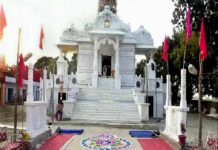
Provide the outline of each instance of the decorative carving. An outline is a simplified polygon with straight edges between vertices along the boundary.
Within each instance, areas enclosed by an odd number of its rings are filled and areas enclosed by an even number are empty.
[[[153,40],[150,33],[149,32],[145,30],[144,26],[140,26],[135,33],[134,33],[137,38],[137,40],[140,44],[153,45]]]
[[[104,46],[106,43],[106,41],[109,45],[113,45],[114,49],[116,50],[117,49],[117,45],[115,40],[110,38],[103,38],[99,40],[96,44],[97,51],[100,47],[102,43]]]

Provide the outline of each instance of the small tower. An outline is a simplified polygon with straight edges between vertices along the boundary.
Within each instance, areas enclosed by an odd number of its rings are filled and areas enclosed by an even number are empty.
[[[112,12],[116,14],[117,10],[117,0],[99,0],[98,8],[98,12],[102,12],[104,10],[104,6],[107,5],[109,5]]]

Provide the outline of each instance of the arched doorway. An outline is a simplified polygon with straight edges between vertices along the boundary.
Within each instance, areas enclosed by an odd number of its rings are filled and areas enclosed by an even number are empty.
[[[102,56],[102,66],[101,71],[102,69],[102,75],[104,76],[108,76],[106,77],[111,76],[111,67],[112,69],[111,64],[112,64],[111,60],[111,56],[103,55]]]

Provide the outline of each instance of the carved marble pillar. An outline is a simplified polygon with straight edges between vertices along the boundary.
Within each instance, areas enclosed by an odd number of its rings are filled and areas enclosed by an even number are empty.
[[[27,102],[33,102],[34,101],[33,90],[33,65],[31,64],[29,64],[28,71],[28,88],[27,92],[28,90],[27,95]]]
[[[98,82],[98,50],[97,46],[98,48],[97,44],[98,46],[97,39],[95,39],[94,46],[94,56],[93,69],[92,82],[92,86],[93,88],[97,88]]]
[[[186,69],[182,69],[181,72],[181,94],[180,107],[185,108],[187,107],[186,92]]]
[[[117,89],[121,89],[121,81],[120,70],[120,66],[119,53],[119,49],[120,51],[119,46],[119,40],[120,39],[116,38],[116,42],[114,46],[116,55],[115,56],[115,88]]]
[[[166,111],[166,115],[165,128],[164,133],[167,134],[170,132],[170,125],[171,121],[170,118],[171,120],[170,116],[173,114],[170,114],[169,106],[170,108],[171,106],[171,100],[172,102],[171,97],[171,85],[170,76],[169,74],[165,77],[167,78],[166,89],[166,102],[164,107]]]
[[[119,76],[120,75],[119,71],[120,69],[119,56],[119,48],[116,49],[115,63],[115,77]]]
[[[181,69],[181,90],[180,95],[181,93],[180,106],[181,110],[180,112],[180,116],[179,120],[180,119],[179,123],[184,123],[186,127],[187,123],[186,125],[187,121],[187,113],[189,110],[189,108],[187,106],[186,91],[186,69]]]
[[[47,70],[44,69],[43,72],[43,101],[47,101]]]
[[[96,49],[94,49],[94,57],[93,70],[93,75],[96,76],[98,75],[98,50]]]
[[[172,105],[171,94],[171,85],[170,76],[168,73],[167,77],[166,90],[166,102],[165,106],[171,106]]]

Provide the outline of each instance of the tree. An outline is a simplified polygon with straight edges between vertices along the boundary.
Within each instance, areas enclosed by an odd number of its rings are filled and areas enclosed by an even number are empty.
[[[71,72],[76,73],[77,69],[77,53],[74,53],[71,58],[71,61],[68,62],[69,66],[68,71],[69,74],[71,74]]]
[[[216,0],[171,0],[174,2],[175,8],[173,15],[172,23],[176,26],[175,30],[179,33],[182,33],[185,29],[185,15],[188,7],[189,5],[191,13],[192,21],[192,28],[194,32],[195,35],[193,36],[194,40],[192,40],[188,47],[192,52],[196,50],[196,53],[187,53],[186,58],[188,61],[196,66],[196,68],[199,68],[198,59],[199,54],[198,41],[201,22],[202,17],[206,18],[205,19],[205,27],[207,43],[208,57],[204,63],[204,71],[207,75],[212,73],[212,75],[204,79],[203,82],[204,87],[203,88],[203,93],[211,95],[218,96],[218,94],[216,94],[218,90],[217,83],[218,81],[217,73],[213,73],[214,71],[217,67],[216,59],[218,58],[218,28],[217,23],[218,25],[218,1]],[[174,62],[181,66],[181,59],[178,54],[179,53],[183,54],[185,45],[183,43],[185,42],[183,37],[183,39],[181,44],[180,42],[181,48],[176,48],[179,52],[174,53],[174,51],[172,54],[175,58]],[[187,83],[189,83],[188,81],[192,79],[196,79],[198,77],[193,77],[188,74],[187,79]],[[187,69],[188,62],[186,63],[186,67]],[[196,90],[197,86],[196,84],[196,88],[192,90]],[[184,37],[185,35],[182,36]]]
[[[144,70],[146,62],[145,58],[144,60],[143,58],[138,64],[137,62],[136,72],[137,76],[140,76],[141,74],[141,77],[145,77],[144,74]]]
[[[55,70],[54,70],[56,73],[57,65],[56,67],[56,62],[58,58],[47,57],[45,56],[40,58],[39,58],[35,64],[34,63],[34,68],[39,69],[39,70],[46,69],[48,73],[48,74],[53,72],[53,68],[55,67]]]

